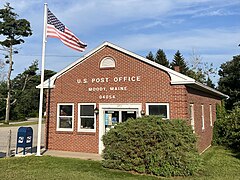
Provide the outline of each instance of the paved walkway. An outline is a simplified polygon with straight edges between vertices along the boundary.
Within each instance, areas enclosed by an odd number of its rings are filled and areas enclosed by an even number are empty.
[[[100,154],[89,153],[75,152],[63,151],[51,150],[47,150],[47,151],[43,153],[43,155],[47,155],[59,157],[60,157],[77,158],[85,160],[90,160],[101,161],[103,159]]]
[[[77,158],[85,160],[90,160],[101,161],[102,159],[101,155],[92,153],[71,152],[65,151],[48,150],[44,151],[43,145],[44,147],[44,135],[45,129],[44,131],[45,125],[44,123],[42,126],[42,134],[41,139],[42,137],[41,143],[42,147],[41,151],[43,151],[43,155],[46,155],[60,157]],[[38,118],[30,118],[32,119],[28,119],[28,121],[18,122],[13,122],[9,124],[19,124],[19,126],[9,127],[0,127],[0,158],[3,157],[5,157],[6,145],[6,138],[9,131],[10,129],[12,132],[12,137],[11,146],[12,154],[15,155],[16,141],[17,131],[21,123],[34,121],[38,121]],[[33,153],[34,155],[36,153],[37,135],[37,131],[38,125],[36,124],[35,125],[31,125],[29,126],[33,128]],[[23,156],[21,151],[22,149],[21,147],[19,150],[19,154],[15,156]],[[31,155],[28,150],[26,153],[26,155]]]

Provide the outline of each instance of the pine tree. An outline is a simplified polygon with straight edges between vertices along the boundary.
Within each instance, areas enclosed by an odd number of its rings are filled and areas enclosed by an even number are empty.
[[[169,62],[166,57],[166,55],[162,49],[159,49],[156,54],[155,62],[157,62],[157,63],[169,68],[170,66],[169,67]]]
[[[152,52],[150,51],[148,55],[147,54],[146,58],[152,61],[155,61],[155,59]]]
[[[179,50],[175,53],[174,58],[171,64],[170,65],[173,70],[175,66],[179,66],[180,72],[181,73],[187,75],[188,75],[188,71],[189,69],[182,55]]]

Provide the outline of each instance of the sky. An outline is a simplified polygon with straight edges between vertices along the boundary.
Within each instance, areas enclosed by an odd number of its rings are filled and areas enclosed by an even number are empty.
[[[232,59],[233,56],[240,54],[240,19],[240,0],[86,0],[26,0],[1,0],[1,9],[7,1],[12,6],[19,17],[27,19],[31,24],[33,35],[24,39],[26,43],[17,46],[19,53],[13,56],[14,64],[12,78],[29,67],[34,60],[39,60],[39,65],[41,65],[44,3],[47,3],[49,8],[59,20],[63,23],[82,41],[88,45],[86,51],[81,53],[70,48],[62,44],[60,40],[52,38],[48,38],[46,46],[46,54],[45,69],[53,70],[57,72],[64,68],[104,42],[108,41],[114,44],[144,57],[151,51],[154,55],[158,49],[163,49],[167,56],[167,59],[171,62],[176,51],[179,50],[187,62],[191,64],[194,55],[199,57],[201,61],[212,65],[219,70],[220,65]],[[3,51],[0,51],[0,58],[4,60]],[[218,82],[218,77],[214,77],[214,82]],[[0,40],[4,39],[0,35]]]

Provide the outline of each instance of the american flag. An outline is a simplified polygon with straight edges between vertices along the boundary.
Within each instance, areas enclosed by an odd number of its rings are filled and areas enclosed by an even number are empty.
[[[47,16],[47,37],[57,38],[59,39],[67,46],[78,51],[84,51],[87,46],[87,45],[79,40],[64,24],[58,20],[56,16],[48,9]]]

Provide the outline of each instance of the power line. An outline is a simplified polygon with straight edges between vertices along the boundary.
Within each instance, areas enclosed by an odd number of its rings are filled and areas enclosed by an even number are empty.
[[[49,54],[51,55],[44,55],[47,57],[80,57],[82,56],[78,56],[64,55],[57,55],[51,54],[53,55]],[[15,55],[21,56],[32,57],[36,56],[41,57],[41,55],[27,55],[21,54],[17,54]]]

